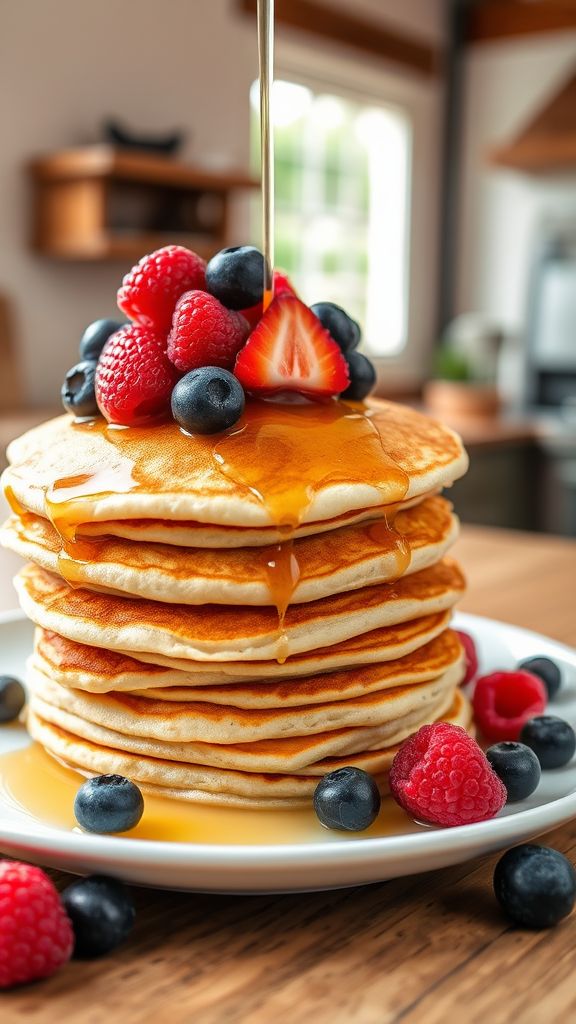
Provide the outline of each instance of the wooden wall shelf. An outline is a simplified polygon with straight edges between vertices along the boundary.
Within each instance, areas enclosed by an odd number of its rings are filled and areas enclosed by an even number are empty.
[[[239,172],[214,172],[166,158],[124,151],[107,146],[95,146],[58,152],[33,161],[29,168],[34,191],[32,244],[35,251],[54,258],[93,261],[137,259],[146,252],[169,243],[185,244],[206,258],[229,243],[230,198],[234,191],[258,187],[258,182],[247,174]]]

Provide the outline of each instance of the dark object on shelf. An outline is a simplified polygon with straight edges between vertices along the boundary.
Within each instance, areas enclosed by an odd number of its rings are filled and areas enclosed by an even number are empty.
[[[103,124],[103,138],[105,143],[125,149],[132,150],[146,151],[167,156],[175,155],[181,147],[186,136],[184,132],[177,130],[160,136],[140,135],[134,134],[125,128],[115,118],[108,118]]]

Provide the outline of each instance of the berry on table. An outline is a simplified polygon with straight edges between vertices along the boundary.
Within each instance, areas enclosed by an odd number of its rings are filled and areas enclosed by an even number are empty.
[[[354,351],[345,352],[350,381],[348,388],[342,393],[341,399],[351,401],[362,401],[370,394],[376,384],[376,370],[370,360],[364,354]]]
[[[120,329],[125,326],[125,322],[116,321],[111,319],[99,319],[90,324],[84,332],[80,341],[79,352],[81,360],[97,361],[106,342],[111,335]]]
[[[120,775],[101,775],[89,779],[81,785],[77,792],[74,803],[74,813],[77,821],[85,831],[100,833],[119,833],[127,831],[135,827],[141,819],[144,808],[144,803],[141,791],[133,782]]]
[[[531,718],[543,712],[547,702],[547,691],[541,679],[525,671],[498,671],[478,678],[473,695],[473,708],[476,723],[485,737],[490,740],[517,740],[524,724]]]
[[[461,685],[465,685],[477,676],[479,664],[475,642],[472,636],[466,632],[459,630],[455,630],[463,646],[465,655],[465,675]]]
[[[325,775],[316,787],[313,800],[315,812],[321,823],[327,828],[346,831],[362,831],[368,828],[375,820],[380,810],[381,800],[379,789],[374,779],[366,772],[359,768],[350,766],[338,769]]]
[[[238,421],[244,410],[245,398],[243,389],[237,378],[226,370],[219,367],[208,366],[192,371],[184,376],[174,387],[171,401],[173,418],[186,432],[194,434],[211,434],[221,432],[231,427]]]
[[[512,741],[504,741],[490,747],[486,752],[487,758],[494,770],[506,787],[508,803],[520,801],[531,795],[537,787],[541,776],[541,767],[535,753],[523,743]]]
[[[494,817],[505,804],[507,795],[505,787],[475,740],[461,727],[446,723],[436,723],[422,727],[401,746],[392,763],[389,780],[391,793],[400,806],[417,820],[445,827],[450,827],[481,821]]]
[[[127,425],[143,424],[169,411],[171,391],[179,375],[166,356],[163,337],[149,329],[134,324],[123,328],[110,337],[104,348],[96,369],[95,388],[98,407],[109,422]]]
[[[90,417],[98,414],[98,407],[95,392],[95,384],[96,362],[85,360],[72,367],[66,374],[61,391],[62,403],[66,411],[79,418]]]
[[[264,284],[264,257],[260,250],[250,245],[225,248],[213,256],[206,266],[206,290],[218,299],[223,305],[232,310],[240,310],[252,307],[262,301]]]
[[[128,891],[121,881],[103,876],[93,875],[74,882],[64,890],[61,897],[62,903],[72,924],[75,939],[73,954],[75,958],[91,959],[107,954],[124,941],[132,929],[135,918],[135,909]]]
[[[125,276],[117,296],[118,306],[130,319],[143,326],[153,328],[160,333],[167,333],[170,328],[174,309],[178,300],[183,293],[192,289],[203,289],[205,285],[205,261],[194,252],[178,245],[169,245],[143,257]]]
[[[542,679],[547,690],[550,701],[555,697],[561,686],[561,674],[559,666],[550,658],[542,656],[527,659],[521,662],[518,667],[523,670],[528,671]]]
[[[307,306],[294,296],[284,295],[273,300],[237,357],[234,373],[246,390],[260,396],[268,396],[280,393],[295,392],[309,398],[322,400],[343,392],[349,383],[347,364],[339,348]]]
[[[330,302],[320,302],[309,307],[344,353],[347,354],[359,344],[361,333],[358,323],[354,320],[337,304]]]
[[[503,911],[514,923],[521,927],[538,930],[554,926],[572,911],[576,895],[576,874],[571,863],[559,851],[533,844],[523,844],[507,851],[498,862],[494,874],[494,892]]]
[[[167,350],[168,358],[180,371],[185,372],[205,366],[218,366],[232,370],[237,355],[246,340],[250,330],[249,324],[240,313],[227,309],[218,299],[204,291],[195,290],[184,293],[178,301],[174,312],[171,331],[168,336]]]
[[[50,976],[61,966],[70,959],[74,940],[71,923],[60,901],[57,891],[48,877],[40,868],[19,862],[5,860],[0,862],[0,989],[4,989]]]
[[[6,723],[11,722],[17,719],[25,704],[26,696],[24,688],[20,681],[14,677],[2,675],[0,678],[0,723]]]
[[[534,751],[542,769],[553,769],[565,766],[572,758],[576,750],[576,733],[570,724],[561,718],[554,716],[545,715],[531,718],[523,727],[520,735],[521,741]]]

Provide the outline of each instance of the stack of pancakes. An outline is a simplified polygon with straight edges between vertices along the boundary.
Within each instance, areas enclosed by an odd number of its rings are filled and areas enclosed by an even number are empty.
[[[291,807],[309,803],[320,775],[350,763],[372,772],[385,792],[388,768],[400,741],[423,724],[442,719],[469,726],[469,708],[458,687],[463,674],[463,651],[449,624],[451,610],[465,587],[460,569],[446,554],[459,532],[450,504],[438,492],[466,471],[467,459],[457,435],[416,412],[391,403],[372,402],[366,412],[332,412],[249,403],[243,429],[224,440],[184,435],[174,423],[121,430],[62,417],[34,429],[11,444],[4,486],[14,512],[2,530],[2,543],[29,561],[16,580],[22,607],[38,628],[29,673],[28,729],[50,754],[84,773],[118,773],[130,777],[146,791],[184,800],[245,807]]]

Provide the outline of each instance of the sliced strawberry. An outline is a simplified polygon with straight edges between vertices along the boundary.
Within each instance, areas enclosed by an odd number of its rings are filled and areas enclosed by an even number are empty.
[[[297,294],[291,282],[286,274],[282,271],[274,270],[273,274],[274,288],[274,296],[279,297],[287,294],[296,296]],[[247,319],[251,327],[254,328],[261,318],[263,313],[262,302],[241,311],[243,316]]]
[[[234,373],[247,391],[264,396],[282,392],[295,392],[312,399],[328,398],[344,391],[349,383],[348,367],[340,349],[308,307],[293,295],[282,295],[275,298],[237,356]]]

